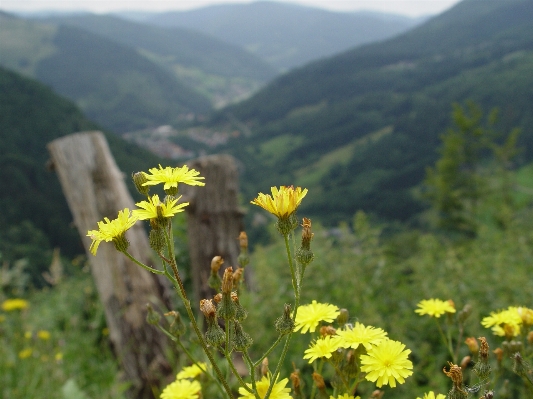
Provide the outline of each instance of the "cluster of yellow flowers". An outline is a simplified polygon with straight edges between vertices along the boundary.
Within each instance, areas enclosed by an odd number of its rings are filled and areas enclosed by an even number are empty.
[[[188,203],[177,204],[181,197],[174,198],[173,195],[177,194],[178,184],[181,183],[192,185],[203,186],[202,177],[198,176],[199,172],[193,169],[190,170],[186,165],[179,168],[166,167],[164,168],[159,165],[159,168],[153,168],[149,169],[149,173],[143,172],[139,172],[140,181],[138,185],[139,191],[144,190],[147,196],[147,201],[141,201],[135,205],[141,209],[136,209],[131,212],[128,208],[119,211],[117,219],[110,220],[106,217],[103,221],[98,222],[98,230],[94,230],[88,231],[87,235],[93,240],[90,247],[91,254],[96,255],[99,245],[103,241],[114,242],[118,250],[125,250],[121,245],[125,239],[125,233],[139,220],[145,220],[161,218],[169,218],[184,210]],[[158,195],[148,196],[148,188],[153,185],[164,184],[164,189],[169,195],[162,202]],[[134,179],[137,185],[138,180]]]
[[[493,312],[487,317],[483,318],[481,324],[486,328],[491,328],[494,334],[498,336],[503,336],[511,338],[519,335],[533,325],[533,310],[526,307],[508,307],[507,309],[497,312]]]
[[[361,369],[365,373],[365,379],[376,383],[377,388],[387,384],[396,388],[396,382],[403,384],[408,376],[412,375],[412,363],[407,356],[412,352],[399,342],[389,339],[386,332],[381,329],[356,322],[355,325],[345,324],[339,329],[330,327],[321,329],[321,337],[311,342],[310,346],[305,352],[304,359],[309,359],[309,364],[319,359],[330,359],[336,353],[341,354],[343,350],[356,349],[361,345],[364,349],[364,353],[360,355]],[[320,322],[330,323],[340,315],[340,309],[336,305],[318,303],[313,300],[311,304],[300,306],[296,319],[295,331],[301,330],[302,335],[308,332],[315,332]]]

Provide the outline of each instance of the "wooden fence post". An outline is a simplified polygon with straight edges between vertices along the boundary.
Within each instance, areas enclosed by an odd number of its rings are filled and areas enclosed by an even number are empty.
[[[189,242],[189,252],[191,263],[190,273],[192,278],[196,303],[201,299],[210,297],[211,291],[206,284],[209,277],[211,260],[215,256],[221,256],[224,260],[223,268],[230,266],[236,267],[238,263],[237,259],[240,251],[238,237],[243,228],[242,220],[243,212],[238,205],[238,196],[239,190],[237,165],[235,159],[228,155],[211,155],[188,162],[188,166],[197,170],[205,177],[205,187],[187,186],[180,186],[180,193],[191,203],[186,209],[188,217],[187,223]]]
[[[134,203],[126,187],[123,174],[119,170],[112,156],[105,138],[100,131],[73,134],[55,140],[48,144],[54,168],[58,174],[67,201],[90,261],[91,269],[100,298],[103,303],[111,342],[126,378],[132,385],[129,393],[136,398],[153,398],[152,386],[159,384],[160,379],[171,371],[165,358],[168,342],[167,338],[158,330],[146,322],[146,305],[149,301],[159,308],[169,306],[164,294],[165,287],[164,282],[151,273],[136,265],[116,250],[112,244],[101,244],[96,257],[89,253],[91,239],[86,236],[88,230],[97,229],[97,222],[106,217],[115,219],[119,210],[126,208],[133,209]],[[151,263],[151,251],[146,234],[140,222],[126,232],[126,236],[130,243],[129,252],[138,259],[147,264]]]

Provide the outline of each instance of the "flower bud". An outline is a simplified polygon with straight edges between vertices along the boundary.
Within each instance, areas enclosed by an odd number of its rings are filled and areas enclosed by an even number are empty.
[[[261,365],[261,370],[260,368],[261,376],[263,376],[264,377],[269,375],[270,374],[269,367],[269,362],[267,357],[265,357],[262,362]]]
[[[475,354],[478,352],[479,348],[479,346],[476,339],[473,337],[469,337],[465,339],[465,343],[468,347],[471,354]]]
[[[241,282],[244,270],[242,267],[238,267],[233,274],[233,285],[234,287],[238,287],[240,282]]]
[[[304,270],[306,266],[312,262],[314,258],[314,255],[310,248],[310,243],[314,235],[311,231],[311,220],[303,217],[302,230],[302,237],[301,246],[296,252],[296,257],[297,261],[301,264]]]
[[[186,327],[183,321],[179,312],[175,311],[171,311],[167,313],[166,312],[165,316],[173,316],[174,318],[172,322],[169,327],[169,331],[174,337],[178,338],[185,334],[186,330]]]
[[[208,286],[216,291],[218,291],[221,289],[222,281],[218,273],[221,266],[224,262],[224,261],[221,256],[216,256],[212,259],[211,264],[211,272],[208,281]]]
[[[471,314],[472,312],[472,306],[468,304],[464,306],[462,310],[457,313],[457,320],[459,321],[462,325]]]
[[[291,385],[292,383],[293,398],[295,399],[299,399],[305,397],[303,396],[302,387],[302,380],[300,376],[300,371],[296,368],[290,375]]]
[[[349,350],[346,355],[346,363],[344,367],[343,366],[343,371],[346,375],[346,376],[350,378],[356,378],[359,372],[359,365],[358,365],[356,352],[353,350]]]
[[[453,386],[448,394],[447,399],[467,399],[468,394],[463,388],[463,381],[462,370],[460,366],[448,362],[450,367],[448,372],[444,366],[443,371],[452,381]]]
[[[236,292],[232,292],[231,294],[231,298],[235,306],[235,319],[238,321],[242,322],[247,316],[247,312],[242,306],[239,301],[239,299]]]
[[[251,337],[247,333],[243,331],[241,324],[237,321],[235,321],[234,326],[233,345],[236,351],[245,351],[249,347],[250,347],[253,341]]]
[[[283,315],[276,319],[275,324],[276,331],[281,335],[285,335],[291,333],[294,329],[295,323],[291,315],[291,304],[284,304],[284,310]]]
[[[521,356],[520,352],[516,352],[512,357],[513,361],[513,372],[522,377],[526,379],[531,383],[532,382],[531,377],[532,379],[531,374],[532,370],[529,364],[523,360],[522,356]]]
[[[329,335],[334,335],[336,334],[336,330],[333,326],[329,325],[325,326],[321,326],[319,332],[320,330],[320,335],[323,337]]]
[[[278,219],[275,226],[280,234],[284,236],[288,236],[290,234],[295,230],[298,225],[298,221],[294,212],[288,216],[283,218],[278,218]]]
[[[232,291],[233,287],[233,268],[231,267],[227,267],[224,271],[224,273],[222,281],[222,293],[230,295]]]
[[[142,185],[147,182],[148,182],[148,180],[145,175],[144,172],[137,172],[132,174],[132,179],[137,190],[140,194],[144,195],[148,195],[148,194],[150,190],[150,186],[148,185]]]
[[[504,353],[503,349],[498,347],[494,350],[493,351],[496,357],[496,359],[499,365],[502,362]]]
[[[160,314],[155,311],[150,303],[146,304],[147,310],[147,315],[146,319],[149,324],[157,326],[158,325],[161,318]]]
[[[337,323],[338,323],[340,328],[341,328],[348,322],[349,318],[349,312],[347,309],[343,308],[339,310],[341,311],[337,317]]]
[[[471,356],[464,356],[459,365],[464,371],[467,368],[471,361]]]

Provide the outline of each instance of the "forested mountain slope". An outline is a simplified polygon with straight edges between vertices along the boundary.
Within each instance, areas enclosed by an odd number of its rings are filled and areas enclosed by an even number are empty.
[[[0,250],[5,260],[28,258],[34,276],[41,276],[34,271],[45,270],[49,264],[51,247],[59,247],[63,253],[71,256],[83,252],[78,233],[72,225],[72,219],[56,175],[46,169],[46,163],[49,157],[46,147],[47,143],[59,137],[76,132],[98,129],[98,126],[86,119],[78,108],[71,102],[57,95],[42,84],[0,67],[0,158],[3,174],[2,189],[0,193]],[[106,134],[109,144],[119,166],[126,174],[156,165],[160,160],[147,152],[125,142],[115,135]]]
[[[391,40],[361,47],[332,58],[311,64],[280,77],[248,101],[224,110],[212,122],[213,126],[241,129],[243,135],[225,148],[243,161],[245,173],[244,186],[249,196],[258,190],[268,190],[269,185],[296,184],[308,186],[313,193],[313,199],[304,205],[305,211],[333,222],[350,217],[358,209],[365,209],[384,217],[406,220],[418,212],[423,205],[412,194],[412,188],[423,179],[426,167],[436,160],[439,137],[451,122],[451,104],[471,99],[479,103],[487,112],[493,107],[500,107],[500,129],[508,131],[517,125],[523,128],[520,144],[525,148],[523,157],[531,157],[533,137],[533,2],[529,0],[501,0],[487,1],[465,0],[453,8],[411,31]]]

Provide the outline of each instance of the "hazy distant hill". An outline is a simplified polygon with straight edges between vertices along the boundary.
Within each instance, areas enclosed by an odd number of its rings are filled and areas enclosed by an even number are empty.
[[[309,187],[312,196],[304,205],[304,211],[327,218],[328,223],[351,217],[356,210],[361,208],[389,218],[408,219],[422,207],[410,190],[423,179],[426,167],[436,160],[440,135],[450,123],[451,103],[474,99],[487,111],[496,106],[501,108],[501,129],[507,130],[520,125],[523,129],[521,143],[526,147],[525,156],[531,158],[533,147],[533,8],[532,0],[508,0],[488,1],[466,0],[420,27],[388,41],[364,46],[329,59],[314,63],[280,77],[248,101],[226,109],[214,122],[218,132],[224,125],[228,130],[237,129],[243,133],[238,140],[231,141],[227,150],[237,155],[244,165],[243,186],[248,197],[273,185],[296,184]]]
[[[419,20],[399,16],[392,18],[386,15],[382,17],[376,13],[346,13],[326,11],[321,9],[276,2],[255,2],[248,4],[231,4],[215,5],[189,11],[177,11],[161,13],[145,19],[144,22],[167,27],[181,27],[190,28],[240,46],[265,59],[280,70],[285,70],[304,65],[310,61],[329,56],[359,45],[392,37],[416,25]]]
[[[29,267],[33,270],[42,271],[49,263],[49,250],[54,247],[60,247],[63,254],[72,255],[84,252],[78,233],[72,225],[72,219],[56,175],[46,169],[45,163],[49,158],[45,145],[56,138],[79,131],[99,129],[97,125],[87,120],[73,103],[57,95],[50,89],[42,84],[0,67],[0,163],[3,172],[2,187],[0,192],[0,249],[5,261],[29,256]],[[119,166],[128,176],[132,173],[157,164],[160,160],[145,151],[127,143],[114,135],[107,134],[108,142]],[[33,276],[41,276],[39,271]]]
[[[75,101],[87,116],[106,127],[117,132],[123,132],[146,127],[179,122],[190,115],[208,112],[212,108],[209,100],[178,80],[171,72],[138,54],[136,50],[109,40],[104,37],[74,27],[50,25],[3,15],[0,19],[0,64],[33,77],[50,86],[57,92]]]

